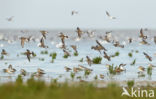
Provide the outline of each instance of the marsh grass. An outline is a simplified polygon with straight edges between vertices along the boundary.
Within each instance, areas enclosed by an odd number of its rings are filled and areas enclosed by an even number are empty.
[[[41,51],[40,54],[48,54],[48,51],[46,49],[45,51]]]
[[[135,82],[133,81],[135,80],[129,80],[128,82],[127,80],[127,85],[129,88],[133,87]]]
[[[83,58],[82,58],[78,61],[83,62]]]
[[[68,58],[69,56],[68,55],[64,55],[63,58]]]
[[[2,61],[4,58],[4,56],[2,54],[0,58]]]
[[[128,53],[128,56],[131,57],[134,55],[132,53]]]
[[[92,62],[95,64],[101,64],[102,58],[103,57],[98,56],[100,57],[97,57],[93,58]]]
[[[52,57],[51,63],[52,62],[53,63],[57,56],[57,53],[55,52],[53,53],[52,54],[51,52],[50,57]]]
[[[152,74],[152,67],[148,67],[147,69],[147,73],[149,76],[150,78]]]
[[[109,66],[109,73],[113,75],[117,74],[116,73],[115,69],[114,64],[113,64]]]
[[[134,59],[130,65],[135,65],[136,61],[136,59]]]
[[[122,87],[119,86],[115,83],[109,83],[106,87],[102,88],[97,87],[95,84],[87,82],[81,82],[72,84],[67,82],[62,83],[58,83],[56,79],[52,80],[51,83],[48,84],[41,80],[36,80],[32,77],[30,78],[25,82],[24,83],[21,76],[19,76],[16,81],[17,82],[13,82],[2,84],[0,86],[0,99],[135,99],[130,97],[125,96],[121,96],[122,91]],[[156,90],[152,87],[147,87],[143,89],[153,89],[155,92]],[[139,98],[134,98],[137,99],[141,99]]]
[[[76,52],[74,52],[74,56],[78,56],[78,53]]]

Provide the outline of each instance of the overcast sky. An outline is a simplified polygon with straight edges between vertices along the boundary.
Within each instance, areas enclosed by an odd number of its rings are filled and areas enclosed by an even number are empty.
[[[130,28],[151,28],[156,29],[156,0],[0,0],[0,28],[47,28],[56,29],[60,28],[66,29],[75,28],[78,26],[82,28],[125,28],[123,29]],[[109,11],[111,15],[117,17],[117,19],[115,20],[111,20],[106,16],[105,11]],[[71,16],[71,11],[74,10],[79,11],[79,15]],[[12,16],[14,16],[13,22],[9,22],[5,19]]]

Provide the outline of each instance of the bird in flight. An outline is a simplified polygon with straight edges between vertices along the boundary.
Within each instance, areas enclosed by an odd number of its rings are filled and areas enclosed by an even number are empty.
[[[10,22],[13,20],[14,16],[12,16],[6,19],[6,20]]]
[[[71,13],[72,16],[79,13],[78,12],[78,11],[73,10]]]
[[[106,15],[111,19],[116,19],[116,17],[110,15],[108,11],[106,11]]]

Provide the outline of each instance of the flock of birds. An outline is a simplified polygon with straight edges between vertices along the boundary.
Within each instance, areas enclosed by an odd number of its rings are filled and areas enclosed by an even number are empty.
[[[91,49],[96,51],[100,53],[106,60],[111,61],[111,59],[115,56],[113,55],[108,55],[107,51],[109,50],[104,47],[104,46],[99,40],[95,40],[96,44],[97,45],[91,46]],[[105,36],[100,36],[99,39],[107,42],[111,44],[115,47],[124,48],[125,46],[118,41],[115,40],[111,38],[111,30],[110,32],[106,32]],[[71,56],[71,54],[67,46],[66,45],[65,39],[71,38],[68,36],[61,32],[58,37],[59,37],[61,41],[61,45],[58,47],[64,52],[64,56]],[[81,40],[83,34],[87,34],[88,36],[88,37],[92,38],[94,36],[94,32],[92,31],[84,31],[77,27],[76,29],[77,37],[77,41]],[[42,36],[40,39],[40,42],[38,46],[45,49],[49,48],[48,45],[45,44],[45,41],[47,37],[48,31],[42,30],[40,32]],[[77,66],[79,67],[74,67],[73,69],[67,66],[64,67],[67,72],[69,71],[78,72],[82,70],[89,71],[87,72],[92,72],[93,70],[84,66],[80,65]],[[141,42],[140,43],[145,45],[149,45],[150,43],[147,42],[147,40],[148,36],[144,35],[143,30],[142,28],[140,31],[139,38],[141,38]],[[32,36],[28,36],[30,37],[20,37],[21,43],[21,47],[24,48],[25,43],[30,42],[32,39],[33,41]],[[35,57],[35,53],[34,52],[27,49],[25,53],[24,51],[24,56],[25,54],[29,62],[31,62],[31,57]],[[114,71],[118,73],[122,72],[126,70],[125,67],[128,64],[125,64],[121,63],[120,65],[116,67]],[[12,73],[16,72],[16,69],[10,64],[8,67],[8,68],[2,70],[6,73],[12,74]],[[41,77],[44,73],[45,75],[45,71],[39,68],[38,67],[37,72],[36,72],[32,75],[39,77]],[[92,66],[93,64],[93,60],[88,56],[86,56],[86,60],[89,66]],[[139,70],[138,74],[142,74],[146,69],[145,67],[141,66],[139,66],[138,70]],[[74,51],[75,54],[78,55],[78,50],[76,45],[70,45],[70,46]],[[152,61],[152,57],[145,52],[143,52],[143,55],[150,61]],[[7,56],[8,54],[8,52],[4,49],[2,49],[1,54],[1,56]],[[111,19],[116,19],[116,17],[110,15],[109,12],[106,11],[106,15]],[[21,74],[21,75],[26,76],[27,73],[26,70],[22,69],[20,70]],[[72,15],[78,14],[78,11],[72,11],[71,14]],[[129,38],[128,40],[129,44],[133,42],[133,38]],[[8,21],[12,21],[14,17],[9,17],[11,18],[7,18]],[[151,64],[148,66],[151,68],[156,67],[156,66],[155,66]],[[104,79],[104,75],[102,74],[100,74],[100,78],[103,79]],[[154,39],[155,45],[156,43],[156,37],[155,35]],[[111,65],[109,64],[105,65],[109,68]]]

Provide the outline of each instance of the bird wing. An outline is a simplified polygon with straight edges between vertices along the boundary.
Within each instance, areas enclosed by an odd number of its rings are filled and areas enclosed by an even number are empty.
[[[110,15],[106,10],[106,15],[110,17]]]

